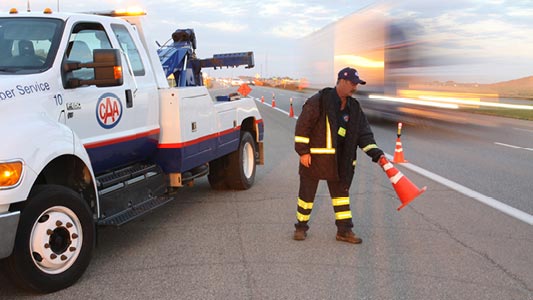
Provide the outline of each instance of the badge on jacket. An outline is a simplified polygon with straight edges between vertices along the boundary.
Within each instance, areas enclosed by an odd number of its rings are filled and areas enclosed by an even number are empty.
[[[343,115],[343,118],[345,122],[348,122],[349,120],[349,116],[350,115],[347,114]]]

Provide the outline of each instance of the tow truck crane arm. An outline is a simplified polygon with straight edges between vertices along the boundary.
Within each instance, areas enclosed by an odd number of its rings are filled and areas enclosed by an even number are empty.
[[[196,37],[193,29],[177,29],[172,35],[172,43],[169,45],[166,44],[160,47],[157,52],[164,70],[167,77],[174,73],[177,87],[190,86],[199,86],[203,85],[201,70],[203,68],[209,68],[236,67],[244,65],[248,68],[254,67],[254,61],[253,52],[244,52],[220,54],[215,54],[212,58],[202,59],[198,59],[195,54],[196,46]]]

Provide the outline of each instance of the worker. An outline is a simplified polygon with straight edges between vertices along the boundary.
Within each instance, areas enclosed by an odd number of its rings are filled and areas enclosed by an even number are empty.
[[[307,100],[297,121],[295,129],[295,149],[300,157],[299,171],[300,179],[297,208],[297,221],[295,225],[294,240],[305,240],[309,226],[308,225],[319,180],[326,180],[335,214],[335,223],[337,227],[337,240],[359,245],[363,240],[352,232],[353,225],[350,204],[349,190],[354,174],[356,162],[357,147],[361,148],[367,155],[371,157],[373,162],[377,162],[384,153],[376,144],[371,128],[363,111],[358,101],[351,96],[356,92],[358,84],[363,85],[367,83],[359,77],[357,70],[348,67],[341,70],[338,74],[337,82],[335,88],[324,88]]]

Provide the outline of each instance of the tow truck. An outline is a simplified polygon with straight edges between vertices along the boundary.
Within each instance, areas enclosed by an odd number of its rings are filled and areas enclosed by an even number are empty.
[[[230,101],[218,101],[212,98],[203,83],[201,68],[233,67],[243,65],[253,68],[253,52],[221,54],[208,59],[196,59],[196,38],[193,29],[175,30],[171,43],[160,47],[148,38],[143,27],[144,13],[121,11],[89,13],[57,13],[48,8],[41,12],[21,12],[13,9],[8,13],[0,13],[0,134],[3,140],[0,149],[0,258],[9,278],[22,287],[40,292],[53,292],[74,284],[83,274],[89,264],[96,243],[98,226],[121,226],[174,199],[175,189],[192,184],[197,177],[206,176],[212,188],[242,190],[250,188],[255,180],[256,166],[264,164],[263,138],[264,124],[254,100],[248,97],[232,97]],[[167,77],[172,74],[176,80],[176,86],[170,86]]]

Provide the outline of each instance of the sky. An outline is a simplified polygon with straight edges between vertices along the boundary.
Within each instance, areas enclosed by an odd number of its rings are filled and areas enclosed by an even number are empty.
[[[465,82],[491,83],[533,76],[533,0],[448,0],[438,4],[432,3],[433,1],[412,0],[403,2],[396,7],[395,16],[402,19],[416,20],[422,31],[419,36],[429,37],[434,43],[445,49],[453,58],[447,68],[448,72],[455,75],[450,80]]]
[[[331,1],[279,0],[268,1],[230,0],[88,0],[79,1],[59,0],[59,11],[77,12],[112,9],[134,6],[142,7],[147,13],[145,24],[154,38],[161,44],[167,41],[176,29],[191,28],[195,30],[197,45],[196,53],[199,58],[210,58],[213,54],[254,51],[255,65],[254,69],[233,68],[214,71],[212,75],[236,76],[243,75],[254,76],[258,73],[264,77],[281,76],[294,76],[296,68],[293,63],[295,43],[298,39],[367,5],[373,1]],[[47,6],[57,11],[58,0],[30,0],[31,11],[40,11]],[[0,0],[0,11],[7,11],[12,7],[16,7],[20,10],[26,10],[28,0]]]
[[[305,0],[265,0],[261,1],[235,0],[85,0],[81,1],[63,0],[29,0],[31,11],[40,11],[47,6],[56,10],[74,12],[106,10],[136,6],[146,9],[147,15],[145,23],[153,37],[160,43],[165,43],[176,29],[194,28],[197,40],[197,57],[206,58],[218,53],[253,51],[255,58],[255,69],[238,68],[225,69],[209,74],[215,76],[260,75],[264,77],[281,76],[298,77],[297,58],[300,54],[297,45],[300,39],[332,23],[371,5],[386,1],[376,0],[327,1]],[[464,81],[483,72],[482,80],[487,82],[512,79],[533,75],[533,0],[452,0],[442,1],[412,0],[399,0],[395,2],[394,17],[415,20],[426,35],[445,44],[473,67],[467,68],[460,64],[456,66],[464,72]],[[0,11],[8,11],[12,6],[26,11],[28,0],[1,0]]]

